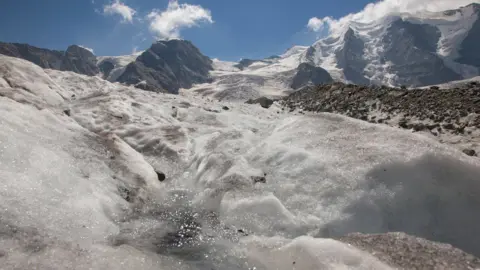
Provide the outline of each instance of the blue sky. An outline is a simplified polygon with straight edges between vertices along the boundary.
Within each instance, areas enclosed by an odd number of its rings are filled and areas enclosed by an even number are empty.
[[[179,37],[190,40],[205,54],[213,58],[236,61],[242,58],[259,58],[281,53],[292,45],[311,45],[319,35],[308,29],[307,24],[312,17],[322,18],[329,16],[338,19],[350,13],[359,12],[371,1],[363,0],[192,0],[173,2],[166,0],[3,0],[0,12],[0,41],[26,43],[40,47],[63,50],[70,44],[79,44],[93,49],[96,55],[120,55],[129,54],[134,50],[142,50],[148,48],[153,41],[160,37]]]
[[[316,34],[307,30],[306,26],[310,18],[315,16],[320,17],[328,16],[339,17],[363,9],[368,0],[294,0],[190,0],[178,2],[182,4],[198,5],[210,12],[213,23],[199,22],[199,26],[181,30],[181,37],[192,41],[206,55],[224,60],[237,60],[241,58],[258,58],[280,53],[292,45],[309,45],[315,41]],[[134,20],[130,23],[124,21],[121,15],[104,13],[104,7],[114,2],[110,0],[2,0],[2,7],[0,11],[0,41],[26,43],[40,47],[64,50],[69,44],[79,44],[93,49],[96,55],[117,55],[130,54],[135,47],[139,50],[145,49],[157,38],[149,29],[149,23],[145,18],[153,9],[164,10],[168,7],[168,0],[124,0],[120,2],[136,11]]]

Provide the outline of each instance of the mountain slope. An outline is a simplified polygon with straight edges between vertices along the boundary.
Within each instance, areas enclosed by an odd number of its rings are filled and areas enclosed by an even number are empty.
[[[237,63],[233,62],[225,62],[218,60],[214,60],[214,70],[210,73],[215,82],[196,85],[192,90],[204,96],[209,96],[221,100],[240,101],[244,102],[250,99],[256,99],[264,96],[271,97],[278,97],[286,95],[294,90],[303,86],[313,84],[328,83],[332,81],[331,76],[323,68],[306,63],[302,63],[301,59],[302,53],[309,47],[298,46],[294,46],[281,55],[269,57],[264,59],[243,59]]]
[[[72,71],[81,74],[93,76],[98,74],[99,70],[96,64],[96,57],[88,50],[76,45],[69,46],[65,52],[38,48],[27,44],[7,43],[0,42],[0,54],[24,59],[34,63],[43,68],[53,69],[65,71]]]
[[[460,48],[459,53],[459,57],[455,60],[459,63],[468,65],[473,66],[480,69],[480,56],[478,52],[478,45],[480,41],[480,19],[477,19],[468,32],[468,34],[463,40],[459,47]],[[471,6],[475,15],[480,16],[480,4],[475,4]]]
[[[115,56],[101,56],[97,57],[98,59],[97,65],[103,74],[103,78],[107,79],[107,80],[112,82],[116,81],[119,76],[124,72],[127,65],[135,61],[137,57],[141,55],[144,52],[138,52],[131,55]]]
[[[62,62],[63,52],[59,51],[53,51],[51,50],[38,48],[27,44],[10,43],[6,43],[0,42],[0,54],[24,59],[32,62],[43,68],[60,69]]]
[[[137,84],[143,81],[150,87],[167,90],[172,93],[178,93],[179,88],[189,88],[196,83],[201,83],[210,82],[209,71],[212,70],[212,61],[201,53],[191,42],[183,40],[170,40],[166,41],[159,41],[155,43],[147,50],[137,57],[135,61],[127,65],[124,72],[118,77],[116,81],[129,84]]]
[[[400,19],[393,22],[387,29],[382,41],[384,49],[382,64],[389,62],[386,72],[395,76],[392,82],[396,85],[422,86],[435,84],[462,79],[462,77],[446,66],[442,59],[436,54],[438,41],[439,43],[441,36],[440,32],[436,27],[426,24],[415,24]]]
[[[315,85],[334,82],[333,80],[328,72],[322,68],[313,66],[307,63],[303,63],[298,66],[297,71],[295,75],[292,80],[291,88],[296,89],[309,85]]]
[[[99,74],[99,69],[97,66],[97,60],[95,55],[90,51],[86,49],[76,45],[71,45],[73,46],[69,46],[65,52],[65,56],[63,60],[62,66],[59,70],[66,71],[72,71],[76,73],[92,76]]]
[[[364,22],[358,22],[354,21],[342,28],[337,29],[325,38],[318,41],[303,53],[302,61],[323,67],[337,80],[359,84],[383,84],[395,86],[405,85],[410,86],[421,86],[444,83],[449,81],[469,78],[479,75],[480,51],[476,49],[479,34],[480,18],[480,4],[472,4],[457,10],[432,13],[390,15],[374,21]]]
[[[168,91],[176,94],[180,88],[190,88],[193,84],[211,82],[209,71],[213,69],[211,60],[202,54],[191,42],[182,40],[157,41],[147,51],[131,55],[112,57],[97,57],[90,51],[80,46],[72,45],[64,52],[38,48],[26,44],[6,43],[0,43],[0,54],[24,59],[34,63],[43,68],[64,71],[72,71],[76,73],[92,76],[99,75],[110,81],[134,85],[145,90],[158,91]]]

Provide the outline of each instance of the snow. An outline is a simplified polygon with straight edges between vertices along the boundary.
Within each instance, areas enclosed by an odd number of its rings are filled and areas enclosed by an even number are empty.
[[[475,76],[477,77],[471,77],[473,78],[457,81],[453,81],[448,83],[437,85],[442,89],[459,87],[460,86],[470,82],[480,82],[480,76]],[[424,88],[428,88],[432,86],[428,86]]]
[[[455,61],[459,56],[458,48],[459,50],[461,48],[461,44],[468,34],[475,22],[479,19],[473,5],[460,8],[455,13],[446,15],[444,12],[426,12],[414,18],[410,18],[411,21],[417,23],[426,23],[437,27],[441,33],[441,37],[438,43],[437,54],[442,57],[447,66],[465,78],[470,78],[479,75],[477,67],[456,63]]]
[[[98,56],[97,59],[97,65],[99,65],[104,62],[107,61],[113,64],[114,68],[110,73],[107,79],[108,80],[113,82],[114,81],[123,73],[125,69],[128,64],[135,61],[137,57],[141,55],[144,51],[140,51],[131,55],[117,56]]]
[[[81,45],[77,45],[80,47],[92,53],[93,54],[94,54],[94,50],[93,49],[86,46]]]
[[[210,97],[215,99],[233,101],[244,101],[257,98],[264,96],[271,97],[281,97],[294,90],[290,88],[291,80],[295,74],[296,69],[302,61],[301,56],[303,52],[307,47],[301,46],[294,46],[278,58],[270,58],[259,60],[241,70],[234,66],[239,63],[221,61],[217,59],[212,60],[214,70],[210,73],[214,79],[213,83],[199,84],[188,90],[197,92],[206,97]]]
[[[316,66],[319,66],[328,71],[334,80],[339,81],[345,81],[345,77],[343,73],[343,70],[337,67],[337,62],[335,53],[343,47],[344,39],[344,35],[347,29],[342,34],[338,34],[319,40],[312,45],[312,47],[315,51],[312,59],[307,58],[305,51],[301,57],[302,61],[306,62],[310,62]]]
[[[347,82],[342,69],[338,68],[335,53],[344,47],[344,36],[349,27],[353,29],[358,36],[365,42],[364,57],[368,64],[365,68],[365,75],[374,83],[388,85],[396,85],[396,75],[388,72],[389,68],[392,63],[383,63],[382,59],[383,55],[384,45],[382,39],[390,24],[395,20],[400,18],[412,23],[423,24],[428,24],[437,27],[441,33],[441,37],[438,43],[437,55],[440,56],[448,67],[465,78],[470,78],[479,75],[477,67],[462,64],[455,62],[459,55],[458,50],[461,44],[478,18],[478,13],[475,12],[473,4],[459,9],[452,14],[447,14],[443,12],[434,12],[424,11],[412,13],[401,12],[397,12],[380,17],[373,20],[360,21],[358,20],[345,21],[335,27],[329,35],[319,40],[311,46],[316,50],[312,59],[307,59],[306,55],[306,51],[303,52],[302,61],[310,62],[327,70],[335,80]]]
[[[480,161],[432,139],[395,128],[372,124],[332,114],[302,115],[281,112],[277,104],[266,110],[257,105],[215,100],[203,97],[194,91],[182,90],[179,95],[148,92],[68,72],[50,71],[42,72],[29,62],[4,57],[1,62],[11,61],[0,70],[1,79],[8,76],[10,83],[2,86],[0,102],[0,198],[2,205],[0,212],[0,263],[4,269],[303,269],[390,269],[371,255],[330,238],[357,231],[371,233],[395,230],[450,243],[473,253],[480,253],[480,244],[472,235],[479,235],[478,200]],[[250,177],[265,174],[267,183],[254,183]],[[159,183],[155,171],[163,171],[168,179]],[[193,225],[194,238],[185,237]],[[70,109],[70,117],[63,113],[64,108]],[[178,230],[183,237],[171,236]],[[17,93],[28,93],[17,99]],[[56,98],[61,93],[68,98]]]
[[[239,63],[234,62],[222,61],[218,59],[214,59],[212,60],[213,64],[213,67],[215,71],[223,71],[232,72],[239,71],[239,69],[234,66]]]
[[[62,90],[45,72],[41,67],[34,65],[27,61],[2,55],[0,55],[0,87],[4,88],[11,87],[19,89],[18,91],[12,92],[6,92],[2,95],[12,94],[9,97],[20,102],[31,102],[38,105],[42,104],[57,105],[63,102],[62,94]]]
[[[299,54],[305,51],[310,47],[306,46],[301,46],[295,45],[297,46],[293,46],[287,50],[286,51],[284,54],[280,55],[281,58],[286,58],[292,55]]]

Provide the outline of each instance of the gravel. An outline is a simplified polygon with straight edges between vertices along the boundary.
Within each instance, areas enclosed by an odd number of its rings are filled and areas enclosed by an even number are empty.
[[[403,269],[438,269],[453,270],[458,269],[467,270],[480,269],[480,259],[448,244],[439,243],[408,235],[404,233],[366,234],[354,233],[341,238],[338,240],[352,245],[358,248],[368,252],[391,266]]]

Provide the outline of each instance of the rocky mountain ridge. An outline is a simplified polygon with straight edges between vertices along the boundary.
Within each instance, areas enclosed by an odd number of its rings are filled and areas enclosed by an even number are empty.
[[[70,71],[91,76],[97,75],[100,71],[96,64],[96,56],[88,50],[77,45],[72,45],[68,47],[66,51],[51,50],[39,48],[26,44],[0,42],[0,54],[24,59],[34,63],[43,68],[52,69],[63,71]]]
[[[183,40],[170,40],[166,41],[159,41],[155,43],[147,50],[137,57],[135,61],[127,65],[124,72],[117,79],[118,82],[134,85],[143,82],[150,88],[164,89],[171,93],[178,93],[179,88],[191,88],[193,84],[200,83],[207,83],[212,81],[209,73],[213,68],[211,59],[201,53],[191,42]]]
[[[189,88],[195,83],[210,82],[209,72],[212,68],[212,61],[201,53],[191,42],[181,40],[157,41],[147,50],[135,58],[131,58],[132,62],[128,63],[125,68],[119,69],[120,73],[111,78],[110,73],[115,70],[115,62],[105,58],[99,61],[93,53],[83,47],[75,45],[69,46],[65,52],[38,48],[27,44],[9,43],[0,43],[0,54],[24,59],[34,63],[43,68],[68,71],[91,76],[99,75],[106,79],[131,85],[137,85],[146,90],[161,92],[162,91],[177,93],[179,88]]]

